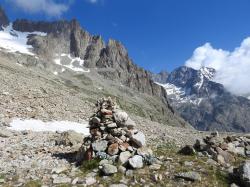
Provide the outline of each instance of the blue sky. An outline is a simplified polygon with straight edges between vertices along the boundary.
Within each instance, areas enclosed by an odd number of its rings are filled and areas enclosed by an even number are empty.
[[[129,51],[130,56],[136,64],[154,72],[158,72],[162,70],[170,71],[179,66],[184,64],[192,55],[194,50],[198,47],[203,45],[207,42],[211,43],[213,47],[231,51],[241,43],[243,39],[250,36],[250,0],[60,0],[0,0],[12,21],[16,18],[26,18],[36,20],[44,19],[48,20],[77,18],[83,27],[92,34],[102,35],[105,40],[112,38],[121,41]],[[48,7],[43,9],[39,6],[33,5],[37,2],[50,3]]]

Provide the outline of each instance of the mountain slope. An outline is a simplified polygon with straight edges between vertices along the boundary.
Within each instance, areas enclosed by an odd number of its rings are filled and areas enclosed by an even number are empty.
[[[214,130],[225,131],[246,132],[250,132],[250,101],[246,98],[234,95],[228,92],[222,85],[212,81],[213,76],[216,73],[214,69],[208,68],[202,68],[198,71],[188,67],[180,67],[169,74],[166,84],[162,84],[165,88],[172,106],[179,112],[181,116],[196,128],[200,130]]]
[[[174,126],[187,127],[189,126],[185,121],[175,114],[168,102],[164,88],[158,85],[153,82],[149,73],[145,69],[140,68],[131,61],[126,50],[120,42],[110,40],[106,45],[100,36],[93,36],[81,28],[79,24],[76,20],[68,21],[44,22],[34,22],[26,20],[15,20],[8,30],[4,29],[1,33],[8,34],[14,44],[20,39],[24,42],[19,44],[25,49],[29,51],[29,53],[19,50],[11,50],[4,46],[0,49],[0,58],[23,67],[27,67],[33,72],[39,71],[35,73],[38,78],[40,73],[45,74],[49,74],[48,79],[54,84],[64,85],[65,88],[72,89],[78,94],[85,96],[78,99],[77,103],[86,102],[91,105],[98,98],[109,95],[114,96],[123,108],[132,114],[163,123]],[[90,114],[88,110],[83,109],[84,116]],[[38,116],[47,119],[42,113],[38,112]],[[50,113],[47,118],[53,119],[54,114]],[[58,102],[61,104],[55,108],[64,106],[65,102]],[[72,110],[82,111],[80,108],[73,109]],[[23,107],[21,102],[19,107]],[[23,114],[16,113],[18,116]],[[35,83],[37,79],[33,78]],[[14,69],[18,66],[14,65]],[[16,100],[17,104],[20,101]],[[36,86],[32,84],[31,87]],[[75,104],[73,102],[70,106]]]

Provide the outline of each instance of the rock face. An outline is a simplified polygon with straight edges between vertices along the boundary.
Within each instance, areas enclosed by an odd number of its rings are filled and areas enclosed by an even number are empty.
[[[85,138],[84,142],[78,153],[77,157],[79,163],[84,161],[93,159],[97,158],[103,160],[99,163],[101,170],[105,175],[109,175],[117,172],[117,167],[111,164],[114,163],[118,163],[125,167],[123,173],[125,173],[128,166],[132,167],[133,169],[142,168],[144,164],[153,164],[157,159],[153,156],[151,151],[145,147],[146,145],[145,137],[143,133],[135,129],[134,126],[125,126],[126,122],[129,118],[128,114],[120,110],[114,101],[110,98],[104,99],[99,99],[96,105],[97,109],[96,113],[92,116],[89,123],[90,127],[90,136]],[[154,161],[149,163],[148,160]]]
[[[34,47],[34,52],[45,57],[50,57],[57,53],[58,54],[66,53],[67,54],[71,54],[77,57],[84,59],[86,68],[98,68],[98,73],[102,75],[105,78],[115,80],[119,79],[121,83],[137,91],[164,98],[166,103],[167,103],[165,91],[158,85],[153,82],[151,78],[151,74],[147,71],[135,65],[129,57],[128,53],[124,46],[119,42],[111,39],[106,45],[100,36],[93,36],[81,28],[79,24],[76,20],[68,21],[45,22],[41,21],[35,22],[23,19],[19,19],[13,22],[13,28],[18,31],[29,32],[38,31],[48,33],[46,37],[34,36],[30,36],[28,43]]]
[[[216,73],[214,69],[204,67],[198,70],[183,66],[183,67],[178,68],[169,74],[166,83],[163,85],[167,91],[170,103],[179,113],[187,121],[194,127],[199,130],[213,131],[214,130],[223,131],[246,132],[250,132],[250,102],[247,98],[236,96],[230,93],[220,84],[213,81],[213,78]]]
[[[9,23],[8,17],[6,15],[2,7],[0,5],[0,29],[1,31],[2,27],[4,27],[8,25]]]

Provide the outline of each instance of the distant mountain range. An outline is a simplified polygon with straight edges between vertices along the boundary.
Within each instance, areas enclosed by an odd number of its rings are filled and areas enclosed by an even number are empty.
[[[250,101],[244,97],[234,95],[226,90],[223,85],[213,81],[213,78],[216,73],[215,69],[203,67],[199,70],[197,70],[184,66],[176,69],[173,72],[169,73],[167,77],[159,82],[160,79],[156,79],[157,75],[153,77],[156,82],[165,88],[171,105],[179,112],[181,116],[196,128],[200,130],[216,130],[225,131],[246,132],[250,131]]]

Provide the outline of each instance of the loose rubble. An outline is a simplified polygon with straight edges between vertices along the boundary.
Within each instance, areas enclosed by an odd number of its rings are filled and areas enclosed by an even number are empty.
[[[136,169],[143,168],[147,164],[152,164],[158,159],[153,156],[152,150],[146,147],[146,141],[145,136],[143,132],[139,131],[135,128],[136,125],[134,121],[129,117],[127,113],[121,110],[111,98],[102,98],[96,103],[97,110],[94,114],[90,119],[89,124],[90,132],[91,136],[85,137],[82,147],[78,150],[77,158],[78,164],[88,160],[97,159],[101,160],[99,166],[100,170],[103,175],[110,175],[115,173],[121,170],[123,174],[130,169]],[[118,165],[123,167],[117,167]]]
[[[180,150],[180,153],[188,155],[192,155],[197,153],[197,154],[201,156],[205,156],[209,157],[213,159],[221,165],[224,166],[229,167],[235,160],[235,156],[237,156],[250,157],[250,135],[240,136],[233,135],[224,137],[219,135],[217,131],[216,133],[211,133],[211,135],[206,137],[202,140],[197,139],[195,144],[193,146],[187,145]]]

